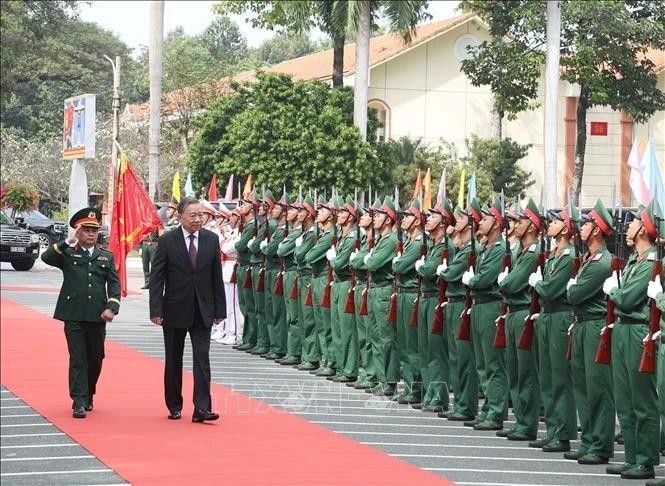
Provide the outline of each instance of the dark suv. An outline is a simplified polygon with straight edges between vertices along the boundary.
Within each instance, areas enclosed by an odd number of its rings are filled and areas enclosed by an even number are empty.
[[[17,224],[33,231],[39,235],[41,252],[52,244],[64,240],[67,236],[67,224],[63,221],[54,220],[35,210],[31,211],[14,212],[11,208],[7,212]]]
[[[9,262],[15,270],[22,271],[30,270],[33,266],[39,254],[40,241],[39,235],[29,230],[18,227],[10,217],[5,212],[0,210],[0,261],[5,262]]]

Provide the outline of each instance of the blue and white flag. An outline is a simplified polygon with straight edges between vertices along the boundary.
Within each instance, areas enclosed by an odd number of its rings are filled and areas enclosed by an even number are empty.
[[[185,196],[188,197],[195,197],[195,193],[192,186],[191,170],[188,174],[185,185],[184,186]]]
[[[640,164],[640,168],[645,182],[649,190],[651,198],[657,200],[661,208],[665,207],[665,186],[659,164],[656,155],[653,139],[650,138],[649,140]]]

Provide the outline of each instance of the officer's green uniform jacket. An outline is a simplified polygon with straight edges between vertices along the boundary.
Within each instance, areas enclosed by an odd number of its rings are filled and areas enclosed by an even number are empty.
[[[543,274],[543,280],[539,281],[534,288],[540,297],[542,308],[544,312],[555,312],[561,310],[568,310],[570,307],[567,297],[566,286],[571,276],[574,257],[573,252],[573,246],[569,243],[567,246],[559,248],[555,251],[551,253],[545,264],[545,268]]]
[[[267,269],[271,269],[278,268],[280,263],[279,256],[277,252],[279,244],[284,240],[285,234],[285,226],[277,227],[276,221],[272,220],[270,222],[271,231],[270,229],[271,236],[267,246],[264,247],[262,251],[265,256],[265,264]]]
[[[592,255],[588,253],[578,272],[576,283],[570,286],[567,294],[568,300],[573,307],[574,312],[579,321],[583,321],[593,319],[602,319],[606,313],[606,299],[603,290],[603,285],[605,281],[610,275],[611,255],[607,248],[603,245],[597,252]]]
[[[513,263],[515,261],[516,261],[520,254],[522,250],[522,248],[519,240],[516,240],[511,243],[510,244],[510,249]]]
[[[250,262],[253,266],[264,262],[264,255],[260,247],[261,243],[266,237],[266,230],[269,236],[274,228],[274,225],[271,229],[271,225],[264,222],[259,226],[256,237],[253,240],[248,246],[248,248],[251,254],[250,258]]]
[[[392,232],[381,237],[376,244],[366,263],[367,270],[371,272],[371,286],[382,286],[393,281],[394,277],[392,270],[392,259],[395,255],[397,243],[397,239],[395,234]]]
[[[236,256],[238,265],[243,266],[249,265],[250,261],[251,253],[248,247],[248,243],[254,235],[254,221],[250,221],[244,226],[239,239],[236,243],[235,246],[237,254]]]
[[[403,254],[392,264],[392,269],[398,276],[399,287],[402,289],[416,290],[418,283],[418,275],[415,269],[415,262],[420,258],[421,246],[427,242],[423,243],[423,235],[419,234],[413,239],[409,239],[404,248]]]
[[[523,250],[513,262],[512,268],[508,274],[499,286],[500,290],[504,297],[505,302],[509,307],[528,306],[531,300],[531,292],[528,291],[529,287],[528,283],[529,277],[535,270],[536,260],[539,252],[537,243],[535,241]]]
[[[455,254],[455,248],[450,238],[446,235],[443,240],[430,246],[429,250],[424,263],[420,269],[418,274],[422,277],[421,284],[421,292],[426,293],[433,292],[438,290],[438,277],[436,273],[438,266],[442,263],[441,256],[445,244],[448,250],[448,264],[453,261]]]
[[[356,271],[356,276],[357,282],[364,282],[366,278],[367,268],[364,262],[364,258],[370,250],[369,247],[369,240],[367,237],[365,232],[363,230],[363,237],[362,244],[360,249],[354,257],[350,259],[351,268]],[[375,245],[380,240],[380,235],[376,235]]]
[[[620,287],[611,291],[609,297],[615,304],[615,314],[620,320],[628,323],[637,322],[648,323],[650,316],[649,299],[646,293],[648,284],[651,279],[653,264],[657,257],[656,252],[656,247],[652,246],[641,255],[634,253],[630,256],[622,274]]]
[[[296,240],[302,233],[302,227],[290,229],[288,235],[280,241],[277,247],[277,256],[283,260],[284,264],[284,271],[292,271],[296,269],[295,254],[295,244]]]
[[[302,243],[298,246],[295,244],[294,256],[298,272],[302,274],[311,274],[312,270],[311,264],[307,261],[306,257],[308,253],[314,245],[316,241],[315,227],[313,226],[308,230],[302,234],[297,238],[301,238]]]
[[[469,280],[469,286],[471,289],[471,294],[474,299],[481,299],[484,301],[501,300],[501,296],[497,282],[498,275],[502,270],[501,265],[505,242],[502,236],[499,236],[495,242],[490,246],[485,246],[478,255],[474,276]]]
[[[464,247],[460,248],[454,255],[454,258],[449,258],[448,266],[442,274],[442,278],[448,282],[448,285],[446,294],[448,298],[459,298],[464,297],[466,290],[461,281],[463,273],[469,269],[468,258],[472,248],[472,240],[469,240]]]
[[[62,269],[64,279],[54,313],[54,318],[63,321],[94,322],[104,322],[101,315],[105,309],[109,309],[116,315],[119,311],[121,287],[118,275],[115,269],[113,254],[107,250],[95,247],[92,257],[86,249],[77,246],[71,248],[65,240],[48,247],[41,257],[46,264]]]
[[[305,257],[307,262],[311,265],[312,271],[314,277],[320,277],[326,274],[328,266],[328,261],[326,258],[326,253],[330,248],[332,244],[333,234],[332,228],[320,234],[318,239],[311,249]]]
[[[355,247],[357,231],[356,229],[352,229],[347,235],[341,237],[338,242],[336,248],[336,256],[332,259],[330,263],[333,268],[335,281],[348,281],[351,277],[351,272],[350,257]]]

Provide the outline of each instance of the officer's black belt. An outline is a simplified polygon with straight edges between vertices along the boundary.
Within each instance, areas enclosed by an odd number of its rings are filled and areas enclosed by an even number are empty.
[[[428,292],[421,292],[421,294],[422,296],[427,298],[429,297],[433,297],[438,296],[438,291],[430,291]]]
[[[546,313],[564,312],[568,312],[572,310],[571,306],[563,304],[553,304],[553,305],[546,306],[548,305],[542,305],[542,307],[541,312]]]
[[[648,322],[645,320],[634,319],[627,317],[618,317],[617,320],[620,324],[627,325],[637,325],[641,324],[644,325],[648,325]]]
[[[298,276],[303,277],[312,277],[312,272],[307,270],[304,271],[298,270]]]
[[[392,285],[392,282],[388,281],[384,281],[386,282],[381,282],[375,283],[377,282],[371,282],[370,284],[370,288],[380,288],[390,286]]]
[[[313,278],[318,278],[327,277],[327,270],[325,271],[320,273],[316,275],[313,275],[312,274]]]
[[[521,305],[508,305],[508,312],[513,313],[525,310],[528,310],[531,306],[527,304],[523,304]]]
[[[599,313],[576,313],[574,316],[575,322],[578,323],[587,321],[600,320],[604,319],[606,315]]]
[[[464,296],[461,296],[457,297],[448,297],[447,300],[449,302],[460,302],[464,301],[465,297]]]
[[[481,304],[495,302],[500,302],[501,298],[500,297],[492,296],[478,296],[473,298],[473,304]]]

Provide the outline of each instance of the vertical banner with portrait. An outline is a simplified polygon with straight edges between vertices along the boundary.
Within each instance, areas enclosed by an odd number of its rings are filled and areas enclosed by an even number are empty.
[[[64,104],[63,147],[63,159],[74,159],[95,158],[95,136],[96,96],[93,94],[86,94],[66,99]]]

